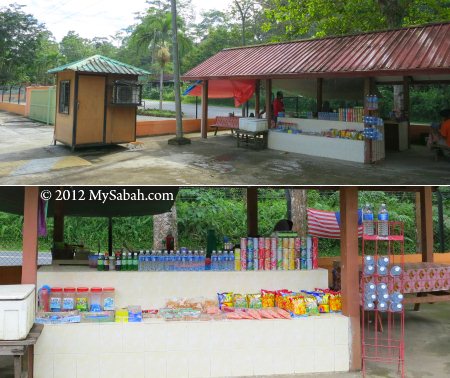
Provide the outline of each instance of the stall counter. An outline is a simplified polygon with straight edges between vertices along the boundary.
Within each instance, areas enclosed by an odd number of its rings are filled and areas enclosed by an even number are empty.
[[[285,320],[268,320],[181,321],[169,322],[157,319],[150,319],[140,323],[89,323],[54,325],[45,325],[43,332],[35,348],[34,378],[104,378],[125,377],[134,378],[155,377],[162,378],[242,376],[349,371],[349,319],[339,314],[329,314],[318,316]]]

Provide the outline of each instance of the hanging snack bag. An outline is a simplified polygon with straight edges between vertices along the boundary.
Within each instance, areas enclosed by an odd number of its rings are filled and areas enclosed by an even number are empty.
[[[245,295],[236,293],[236,294],[233,295],[233,304],[235,308],[246,308],[248,307],[247,296]]]
[[[248,308],[253,309],[258,309],[262,308],[261,294],[257,293],[259,294],[248,294],[247,297],[248,304]]]
[[[233,293],[231,292],[225,292],[223,293],[217,293],[218,296],[219,308],[222,309],[225,307],[233,307]]]
[[[261,294],[262,306],[264,308],[270,308],[275,306],[275,292],[266,290],[261,290]]]

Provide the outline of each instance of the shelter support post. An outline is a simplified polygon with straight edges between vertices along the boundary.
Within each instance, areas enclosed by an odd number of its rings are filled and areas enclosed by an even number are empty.
[[[421,235],[422,257],[422,262],[433,262],[433,225],[432,198],[432,188],[429,186],[425,186],[420,189],[420,199],[421,229],[420,227]]]
[[[251,188],[247,188],[247,228],[248,236],[257,237],[258,235],[258,189],[254,187],[249,187]]]
[[[408,148],[410,148],[410,138],[411,134],[410,131],[410,89],[411,81],[412,81],[411,77],[403,77],[403,109],[404,117],[407,123],[407,134]]]
[[[38,235],[38,220],[39,198],[39,187],[26,186],[24,194],[24,212],[23,235],[23,258],[21,284],[36,284],[37,280]]]
[[[202,95],[201,104],[202,108],[201,129],[201,137],[203,138],[207,138],[208,120],[208,80],[204,80],[203,82],[202,89]]]
[[[317,78],[317,112],[321,112],[323,107],[323,79],[321,78]]]
[[[64,242],[64,229],[65,221],[63,207],[63,201],[54,201],[54,223],[53,238],[53,242]]]
[[[359,268],[358,245],[358,191],[357,187],[340,187],[340,194],[341,232],[340,248],[341,246],[341,287],[343,299],[343,314],[349,318],[351,330],[350,329],[351,341],[349,367],[351,371],[361,370],[361,344],[360,321],[359,294]]]
[[[422,249],[422,241],[421,234],[422,236],[421,227],[421,208],[420,204],[421,202],[420,198],[421,196],[420,192],[416,192],[415,195],[415,208],[416,234],[416,251],[417,253],[421,253]]]
[[[272,114],[273,114],[271,101],[272,99],[272,80],[270,79],[266,79],[265,82],[265,106],[267,121],[269,130],[271,128]]]
[[[260,118],[260,114],[259,116],[260,110],[260,80],[256,80],[255,89],[255,116],[256,118]]]

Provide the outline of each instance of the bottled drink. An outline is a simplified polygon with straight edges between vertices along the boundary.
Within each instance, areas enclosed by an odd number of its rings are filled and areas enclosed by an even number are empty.
[[[401,312],[403,308],[403,307],[402,303],[399,303],[391,302],[390,307],[390,311],[395,312]]]
[[[162,271],[168,271],[169,269],[169,254],[167,250],[165,250],[163,254],[163,262],[162,260],[163,267]]]
[[[368,292],[370,293],[365,293],[365,302],[373,302],[377,299],[377,295],[374,293],[372,293]]]
[[[375,306],[373,302],[365,302],[364,305],[364,310],[366,311],[370,311],[374,310]]]
[[[206,255],[204,251],[202,249],[200,252],[200,270],[205,270]]]
[[[224,250],[226,251],[223,251],[223,266],[222,270],[227,271],[229,270],[229,264],[228,251]]]
[[[388,305],[386,301],[381,301],[379,300],[378,302],[377,309],[382,312],[384,312],[388,310]]]
[[[375,269],[374,265],[365,265],[364,268],[364,273],[367,277],[367,275],[371,275],[375,273]]]
[[[122,260],[120,252],[118,253],[116,253],[115,266],[115,270],[117,271],[121,271],[122,267]]]
[[[149,271],[152,270],[152,255],[150,250],[146,250],[148,251],[145,251],[144,260],[144,266],[143,270],[145,271]]]
[[[175,269],[176,271],[180,271],[181,269],[181,255],[179,250],[177,250],[175,254]]]
[[[383,266],[387,267],[389,264],[389,258],[386,256],[379,256],[377,262],[378,266]]]
[[[384,266],[378,266],[377,271],[377,273],[381,276],[386,276],[388,272],[388,268]]]
[[[140,255],[139,253],[138,264],[138,271],[144,271],[145,269],[145,251],[141,251]]]
[[[130,251],[129,253],[128,251],[127,256],[127,269],[128,271],[132,271],[133,269],[133,258]]]
[[[386,283],[380,283],[378,284],[377,285],[376,290],[378,294],[379,294],[383,293],[388,292],[388,288]]]
[[[370,204],[366,204],[363,209],[363,215],[362,213],[363,219],[363,231],[365,235],[374,235],[374,225],[373,212],[371,208]]]
[[[185,250],[183,249],[181,252],[181,263],[180,270],[183,271],[187,270],[187,254]]]
[[[103,270],[105,271],[109,271],[109,257],[108,253],[105,253],[104,257],[103,266]]]
[[[400,275],[402,270],[400,266],[396,265],[392,266],[392,267],[390,271],[391,276],[398,276]]]
[[[229,253],[229,271],[234,271],[235,269],[235,255],[233,250],[232,249]]]
[[[97,270],[99,271],[103,271],[104,265],[104,257],[103,255],[99,253],[98,255],[97,264]]]
[[[223,251],[219,250],[217,256],[217,269],[215,269],[220,271],[223,270],[223,257],[222,252]]]
[[[388,225],[389,218],[389,214],[388,212],[385,204],[381,204],[378,214],[378,236],[385,237],[389,236],[389,223]]]
[[[215,271],[218,270],[217,267],[218,258],[217,254],[215,250],[213,250],[211,256],[211,270]]]
[[[193,269],[191,270],[197,271],[201,269],[199,269],[200,265],[200,256],[198,251],[196,249],[193,254]]]
[[[375,293],[376,289],[376,285],[373,282],[369,282],[365,284],[365,293]]]
[[[135,271],[138,271],[138,257],[139,255],[137,251],[135,254],[134,252],[133,263],[133,269],[131,270]]]
[[[391,302],[396,303],[400,303],[402,302],[404,298],[403,294],[397,291],[393,293],[392,293],[390,297]]]
[[[383,293],[379,293],[377,297],[378,302],[387,302],[390,298],[389,293],[387,292],[381,292]]]
[[[188,250],[187,259],[187,269],[188,271],[192,271],[193,269],[193,254],[191,250]]]
[[[364,258],[365,265],[374,265],[375,261],[374,262],[374,257],[369,255],[366,255]]]

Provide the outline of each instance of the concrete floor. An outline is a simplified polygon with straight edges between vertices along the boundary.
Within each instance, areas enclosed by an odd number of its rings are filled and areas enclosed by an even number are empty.
[[[405,314],[405,355],[406,377],[411,378],[444,378],[450,376],[450,303],[440,303],[431,305],[427,304],[421,306],[421,310],[418,313],[408,309]],[[380,364],[373,364],[369,369],[366,377],[375,378],[394,378],[399,376],[394,365],[383,366]],[[280,375],[275,376],[278,378],[289,378],[294,376],[303,377],[312,377],[323,378],[327,377],[340,378],[355,378],[363,376],[359,371],[354,373],[291,375],[288,376]],[[0,377],[5,378],[13,378],[11,359],[4,357],[0,357]]]
[[[205,185],[363,185],[443,185],[450,184],[450,161],[448,157],[435,162],[432,153],[422,146],[413,146],[409,151],[389,154],[384,162],[370,166],[362,164],[269,150],[257,151],[238,148],[229,131],[220,133],[215,138],[211,132],[207,140],[201,139],[198,134],[189,135],[193,144],[181,147],[167,145],[168,136],[140,138],[140,148],[130,150],[126,145],[84,149],[72,153],[68,147],[62,145],[52,146],[53,127],[33,122],[25,118],[0,111],[0,184],[38,184],[45,185],[92,184]]]

